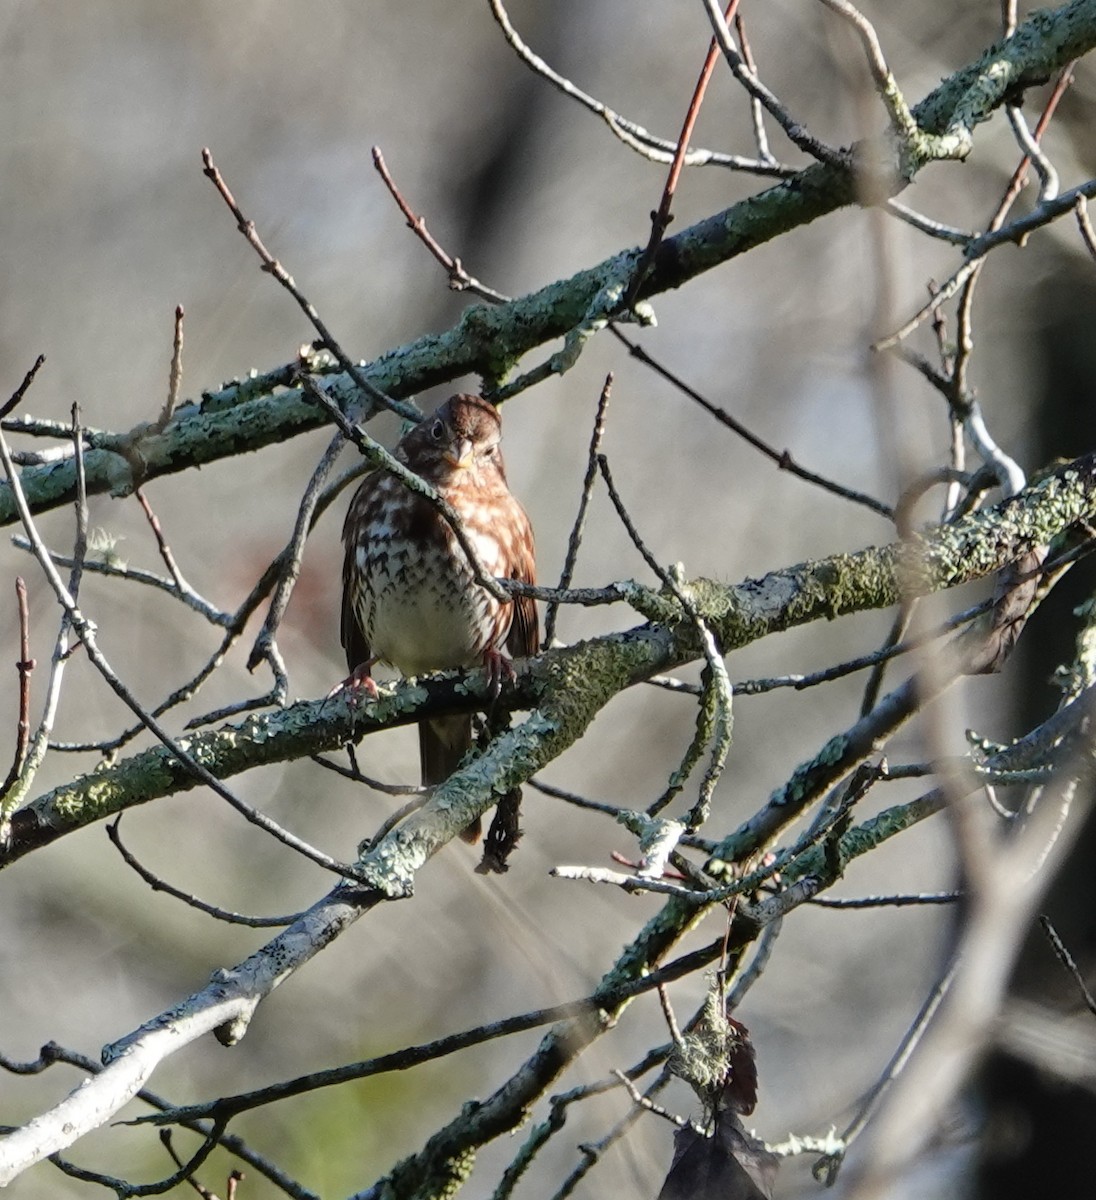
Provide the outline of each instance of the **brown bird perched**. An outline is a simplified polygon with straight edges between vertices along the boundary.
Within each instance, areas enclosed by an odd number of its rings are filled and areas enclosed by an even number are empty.
[[[365,477],[350,505],[342,532],[345,545],[341,635],[353,683],[373,687],[369,668],[381,660],[408,676],[438,670],[484,666],[494,687],[513,670],[503,646],[516,658],[536,654],[539,636],[536,603],[528,596],[500,602],[479,583],[449,524],[426,499],[410,491],[395,476],[380,470]],[[528,516],[508,487],[500,448],[501,424],[496,408],[480,396],[454,395],[404,436],[394,452],[397,458],[434,487],[457,512],[489,575],[530,584],[535,582],[534,540]],[[448,778],[472,744],[472,717],[466,713],[419,721],[421,776],[423,785],[436,785]],[[481,829],[479,819],[461,834],[467,841],[476,842]]]

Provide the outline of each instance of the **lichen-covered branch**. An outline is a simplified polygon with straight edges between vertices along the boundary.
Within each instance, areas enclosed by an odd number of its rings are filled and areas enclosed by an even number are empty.
[[[1096,46],[1096,0],[1076,0],[1060,8],[1035,12],[1010,38],[991,47],[978,60],[957,71],[912,109],[918,132],[901,140],[889,133],[854,146],[843,162],[815,164],[773,187],[721,211],[662,242],[640,292],[641,300],[669,290],[786,232],[861,199],[861,170],[871,170],[874,195],[896,195],[928,162],[965,156],[971,150],[974,128],[1017,92],[1045,81],[1055,71]],[[294,362],[204,395],[200,402],[181,405],[165,428],[146,423],[127,432],[90,434],[85,458],[88,492],[127,495],[149,479],[269,445],[325,424],[327,417],[293,382],[301,365]],[[599,293],[630,277],[640,252],[632,247],[572,276],[502,305],[470,307],[453,327],[392,349],[363,368],[370,384],[399,399],[472,372],[493,383],[502,379],[529,349],[566,336],[581,326]],[[76,493],[73,456],[60,453],[51,462],[25,467],[20,474],[30,506],[35,513],[71,501]],[[335,374],[327,381],[331,396],[349,416],[362,417],[370,406],[347,375]],[[0,482],[0,524],[13,522],[16,515],[9,484]]]
[[[996,507],[926,531],[906,541],[804,563],[731,586],[700,578],[687,585],[691,601],[725,654],[768,635],[820,619],[890,606],[902,597],[942,590],[990,575],[1073,528],[1096,519],[1096,454],[1065,466]],[[625,590],[649,620],[639,627],[548,652],[526,665],[497,701],[501,708],[531,710],[524,722],[496,738],[483,754],[449,779],[419,811],[409,816],[369,864],[370,878],[390,895],[404,893],[415,871],[438,848],[491,806],[498,795],[525,781],[581,738],[599,711],[625,688],[703,656],[696,627],[671,595],[648,593],[634,587]],[[405,681],[383,689],[376,702],[354,709],[341,700],[307,702],[179,739],[186,750],[221,779],[260,766],[327,751],[376,731],[461,706],[475,708],[484,702],[478,675]],[[53,790],[13,815],[10,845],[0,849],[0,867],[70,831],[123,810],[197,785],[165,747],[154,747]]]

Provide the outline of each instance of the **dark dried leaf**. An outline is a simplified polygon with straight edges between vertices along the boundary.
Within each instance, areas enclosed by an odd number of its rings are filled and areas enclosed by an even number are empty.
[[[674,1158],[657,1200],[771,1200],[779,1159],[746,1132],[737,1118],[726,1115],[717,1121],[713,1135],[708,1138],[691,1126],[680,1129],[675,1136]]]
[[[480,874],[505,873],[509,868],[508,860],[521,837],[520,818],[520,805],[522,793],[520,788],[512,790],[500,799],[496,807],[496,812],[485,840],[482,860],[475,870]]]
[[[736,1019],[728,1017],[727,1022],[734,1036],[728,1040],[726,1082],[723,1090],[721,1107],[743,1115],[750,1115],[756,1107],[758,1079],[755,1053],[746,1027]]]

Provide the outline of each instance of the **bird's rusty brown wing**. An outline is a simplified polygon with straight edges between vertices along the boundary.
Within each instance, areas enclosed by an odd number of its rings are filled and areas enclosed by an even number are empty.
[[[369,660],[371,651],[358,618],[356,551],[361,539],[367,507],[380,474],[370,474],[359,486],[347,511],[342,533],[345,548],[342,578],[342,597],[340,635],[349,671],[353,672]]]
[[[535,656],[539,649],[539,622],[536,603],[531,597],[521,596],[513,601],[514,609],[510,631],[507,637],[506,646],[512,657],[517,658]],[[531,585],[536,584],[536,572],[533,533],[527,516],[518,505],[523,527],[522,535],[516,540],[515,561],[508,576],[513,580]]]

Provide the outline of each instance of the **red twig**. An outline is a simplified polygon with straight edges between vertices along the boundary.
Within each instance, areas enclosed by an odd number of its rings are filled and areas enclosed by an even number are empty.
[[[471,291],[492,302],[505,303],[509,298],[483,284],[468,273],[459,257],[451,256],[430,233],[423,217],[415,212],[403,195],[391,176],[379,146],[374,145],[372,149],[372,157],[375,168],[404,217],[408,226],[435,259],[447,272],[450,289],[457,291]]]
[[[649,240],[636,268],[623,304],[625,311],[633,304],[653,261],[654,256],[672,219],[671,209],[687,151],[705,94],[719,56],[719,49],[713,37],[687,110],[658,208],[651,215],[652,226]],[[724,15],[727,21],[731,21],[740,0],[731,0]]]
[[[177,587],[183,590],[187,590],[187,586],[181,574],[157,517],[150,505],[142,490],[138,488],[135,493],[156,539],[160,554]]]

